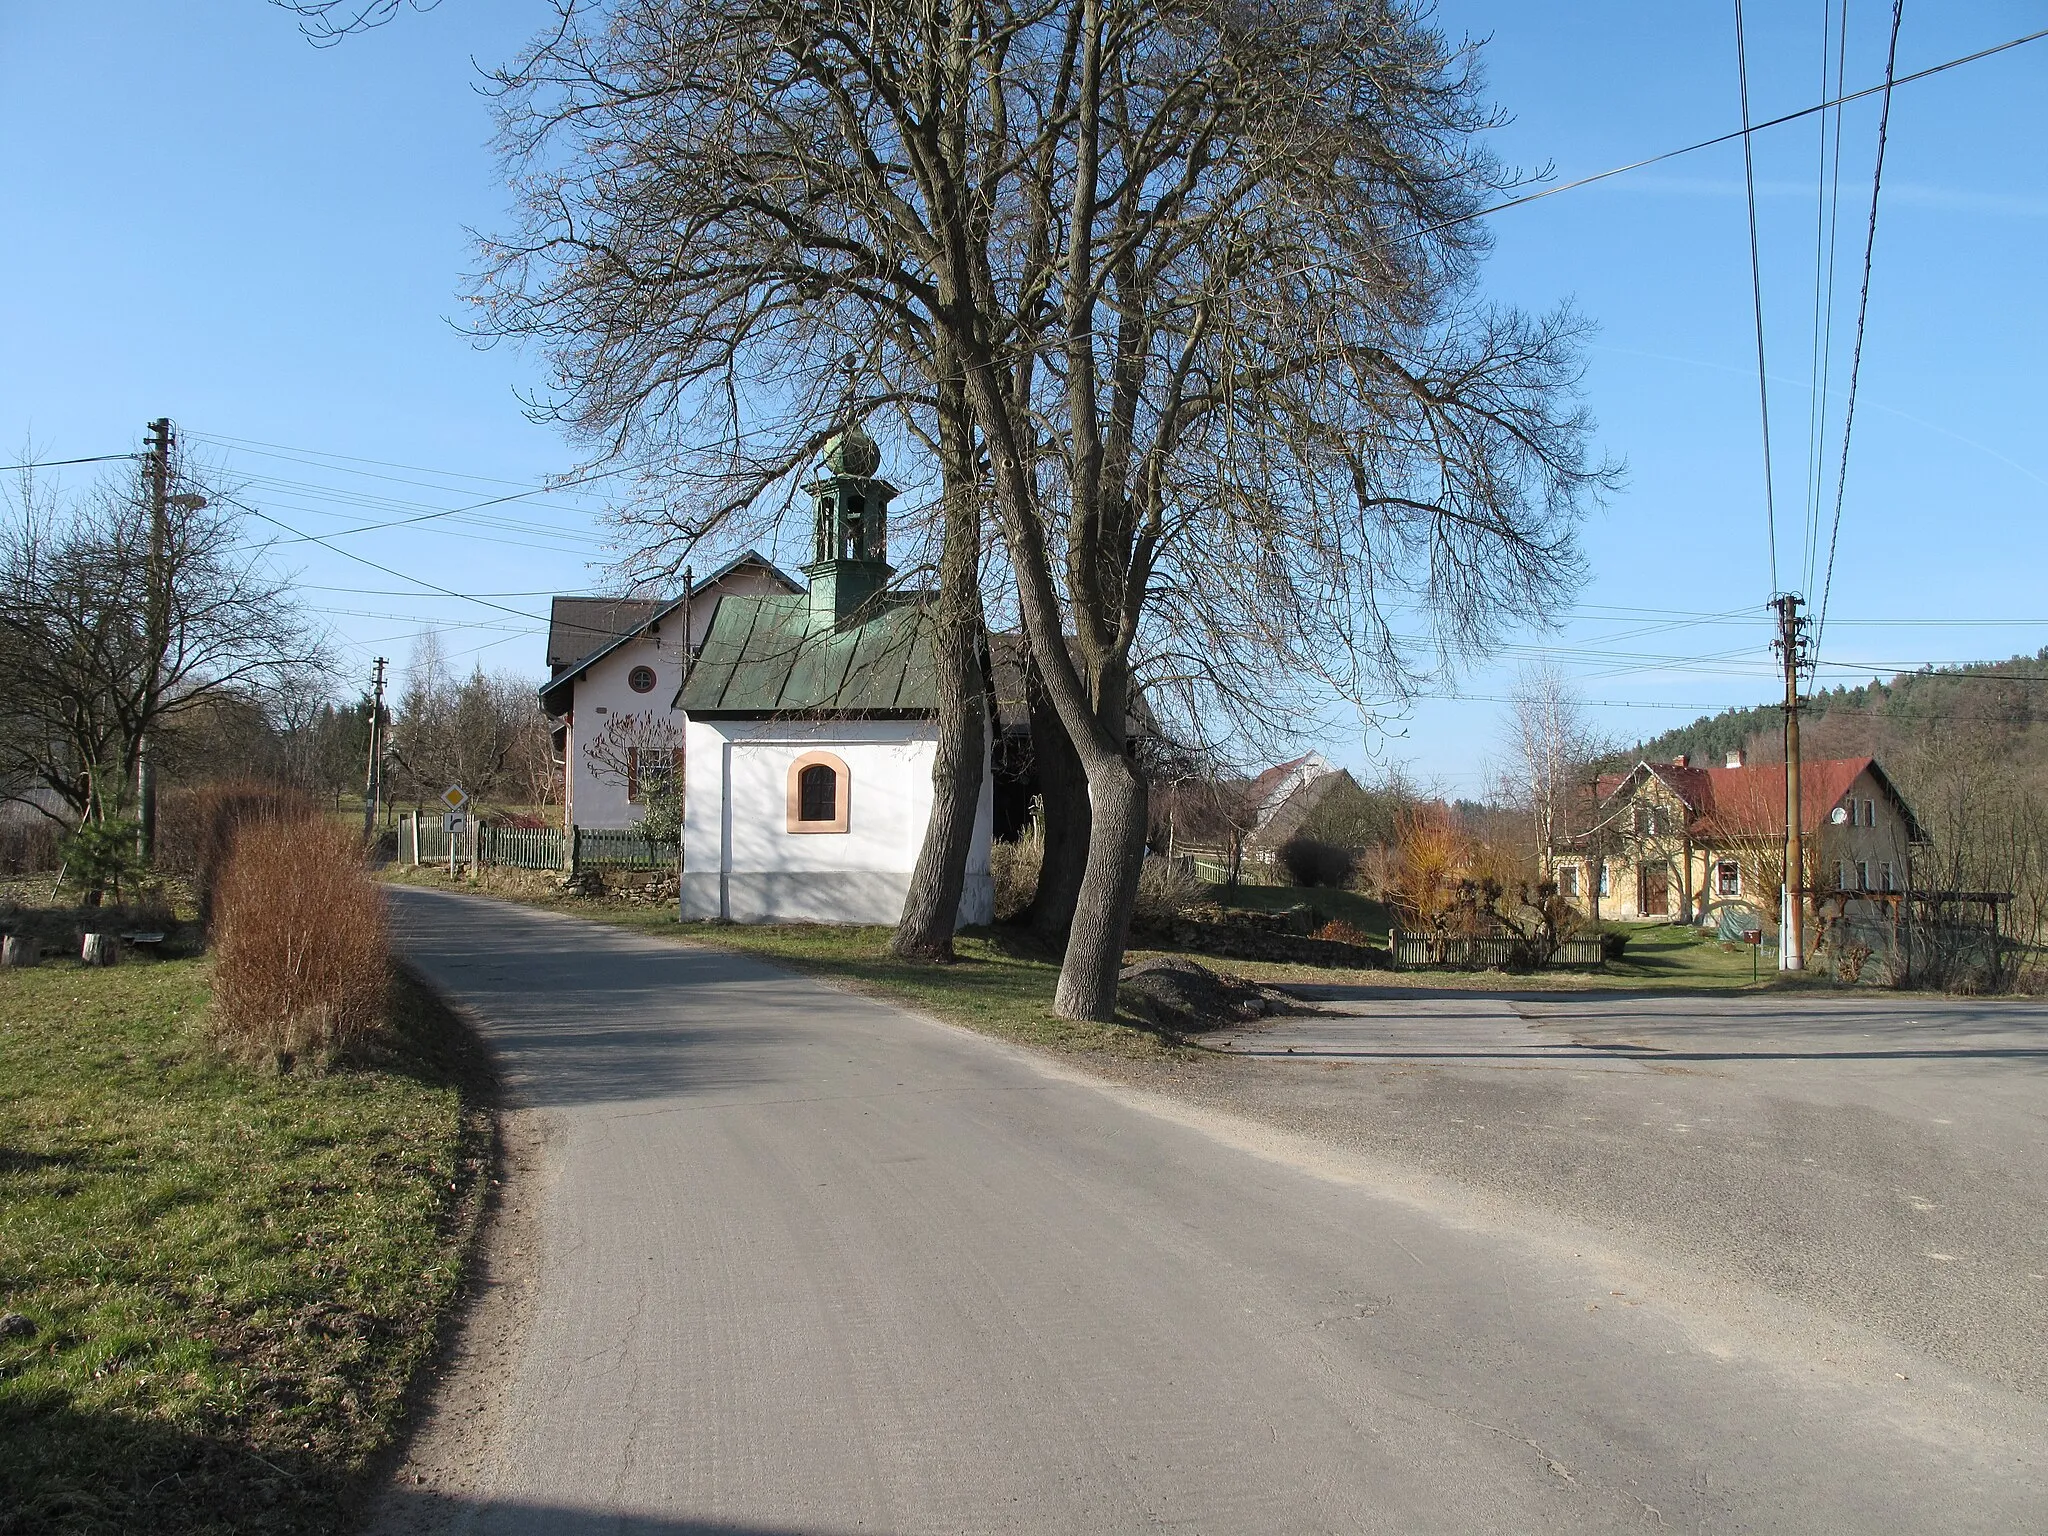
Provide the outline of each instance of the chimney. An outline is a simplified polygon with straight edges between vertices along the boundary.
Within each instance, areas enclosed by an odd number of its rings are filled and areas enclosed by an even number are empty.
[[[1745,751],[1741,748],[1729,749],[1726,755],[1725,766],[1730,769],[1736,769],[1744,767],[1746,763]]]
[[[1673,767],[1684,768],[1689,766],[1689,755],[1685,754],[1677,754],[1671,761]]]

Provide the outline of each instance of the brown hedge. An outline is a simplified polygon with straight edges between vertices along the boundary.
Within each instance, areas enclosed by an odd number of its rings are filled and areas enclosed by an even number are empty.
[[[265,818],[242,823],[214,891],[214,1027],[222,1043],[237,1054],[289,1066],[295,1058],[329,1059],[343,1053],[377,1027],[382,1015],[390,972],[383,895],[366,870],[359,842],[348,830],[323,819],[286,820]]]

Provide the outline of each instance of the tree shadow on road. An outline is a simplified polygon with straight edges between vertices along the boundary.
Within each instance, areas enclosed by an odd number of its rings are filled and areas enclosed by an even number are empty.
[[[851,1536],[852,1527],[730,1521],[709,1517],[636,1513],[518,1500],[483,1499],[396,1487],[385,1495],[370,1526],[370,1533],[461,1531],[467,1536],[843,1536]]]

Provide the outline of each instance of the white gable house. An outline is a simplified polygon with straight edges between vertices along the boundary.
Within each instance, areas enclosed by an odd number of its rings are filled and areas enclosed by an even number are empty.
[[[684,919],[890,924],[898,921],[929,821],[937,747],[936,678],[926,614],[915,598],[887,592],[886,515],[895,488],[875,477],[880,453],[857,427],[827,445],[825,478],[807,488],[816,500],[815,548],[805,591],[724,597],[677,701],[688,719],[681,914]],[[991,774],[985,770],[958,918],[961,925],[991,921],[994,895],[989,866],[993,799]]]
[[[549,682],[540,689],[540,700],[555,725],[555,752],[563,771],[566,823],[594,829],[626,829],[643,815],[642,782],[683,769],[686,741],[683,716],[674,703],[690,658],[701,645],[721,601],[727,596],[799,593],[804,589],[760,555],[750,552],[673,599],[554,598],[548,644]]]

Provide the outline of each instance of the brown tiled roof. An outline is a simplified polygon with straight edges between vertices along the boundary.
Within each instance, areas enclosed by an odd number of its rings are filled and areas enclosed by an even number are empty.
[[[650,618],[674,600],[669,598],[556,597],[552,601],[546,659],[551,675],[559,674],[619,639],[634,633]]]
[[[1656,775],[1678,795],[1691,813],[1688,831],[1702,840],[1735,836],[1784,835],[1785,825],[1783,764],[1762,764],[1728,768],[1704,768],[1672,763],[1643,763],[1628,773],[1601,775],[1596,786],[1601,801],[1608,801],[1644,770]],[[1875,759],[1869,756],[1845,759],[1806,759],[1801,768],[1801,830],[1816,832],[1862,774],[1869,770],[1904,816],[1915,840],[1924,836],[1912,812]]]

